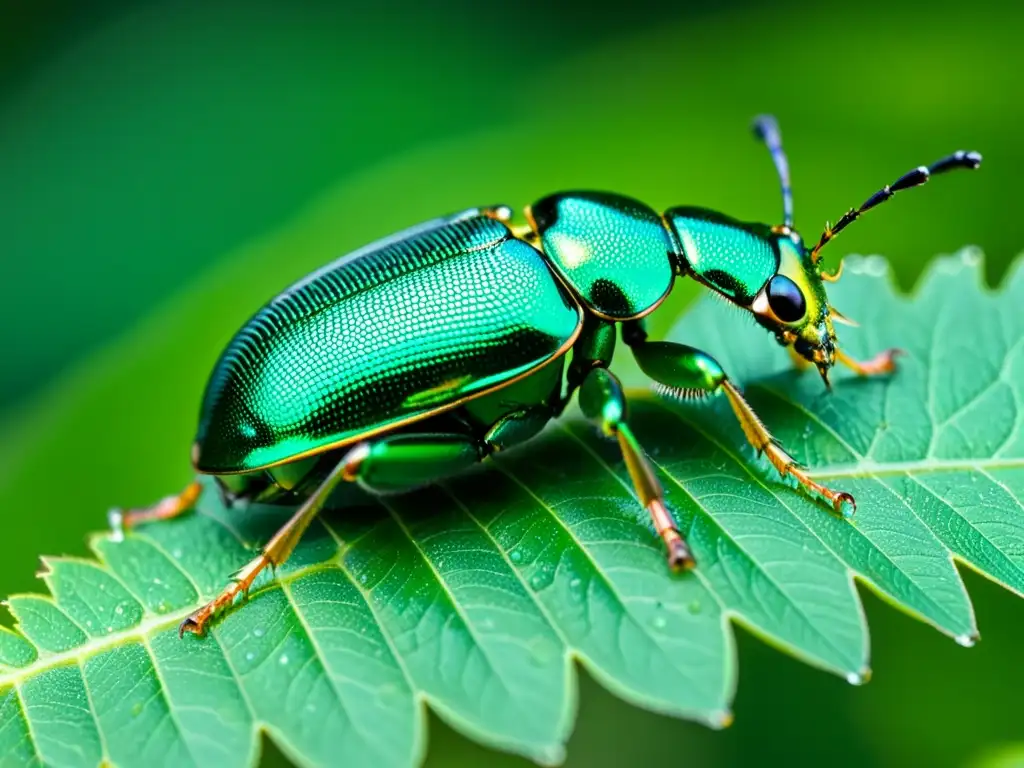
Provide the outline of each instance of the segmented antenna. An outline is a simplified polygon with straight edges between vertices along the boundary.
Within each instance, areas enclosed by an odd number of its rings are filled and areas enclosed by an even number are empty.
[[[753,125],[753,130],[756,136],[763,141],[771,154],[780,182],[783,200],[783,222],[786,227],[792,227],[794,219],[793,214],[793,201],[788,161],[782,146],[781,134],[775,117],[771,115],[760,115],[755,118]]]
[[[932,176],[956,169],[977,169],[983,160],[979,152],[960,150],[928,166],[921,166],[905,174],[891,184],[887,185],[867,199],[859,208],[851,209],[833,226],[827,224],[819,241],[812,251],[811,260],[816,263],[820,260],[819,251],[845,228],[867,211],[891,199],[897,191],[919,186],[928,181]]]

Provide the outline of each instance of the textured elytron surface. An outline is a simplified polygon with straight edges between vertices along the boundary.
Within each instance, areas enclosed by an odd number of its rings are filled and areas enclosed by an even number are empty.
[[[641,314],[655,306],[670,288],[673,278],[672,258],[673,242],[661,219],[653,210],[633,199],[609,193],[591,192],[570,192],[549,196],[531,206],[531,214],[541,238],[545,253],[586,305],[603,315],[617,319],[627,319]]]
[[[775,237],[767,226],[738,222],[730,217],[700,208],[678,207],[666,211],[665,218],[680,242],[687,269],[725,294],[743,304],[747,304],[755,297],[767,280],[776,273],[780,261]]]
[[[409,419],[416,419],[491,388],[544,362],[574,336],[581,321],[578,307],[566,296],[539,252],[511,236],[503,223],[481,216],[430,223],[336,261],[278,296],[251,319],[232,340],[215,367],[204,398],[197,437],[196,468],[208,472],[232,472],[268,466]]]

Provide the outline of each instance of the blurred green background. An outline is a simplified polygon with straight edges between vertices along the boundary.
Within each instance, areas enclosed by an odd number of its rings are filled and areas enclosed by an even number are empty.
[[[797,223],[809,240],[829,220],[911,167],[958,148],[982,150],[987,162],[980,173],[955,175],[906,195],[844,233],[832,253],[881,252],[908,288],[930,256],[976,243],[986,251],[989,280],[995,284],[1024,244],[1020,194],[1024,6],[999,1],[843,4],[633,0],[625,6],[605,2],[482,4],[462,0],[341,3],[310,0],[180,0],[173,2],[26,0],[0,3],[0,341],[0,500],[7,536],[0,594],[33,589],[39,553],[86,554],[85,534],[102,526],[108,505],[141,503],[173,490],[188,477],[187,451],[204,376],[229,336],[269,295],[320,263],[364,242],[433,215],[483,203],[507,202],[517,207],[558,188],[599,187],[634,194],[655,206],[702,203],[747,219],[775,221],[781,208],[771,163],[749,134],[750,117],[770,109],[780,118],[793,170]],[[741,670],[735,726],[721,733],[633,710],[583,679],[577,732],[569,746],[569,765],[678,764],[978,765],[1024,738],[1020,638],[1024,636],[1024,602],[967,572],[984,641],[968,651],[863,592],[873,640],[874,681],[860,689],[799,664],[737,630]],[[483,751],[433,720],[429,765],[524,764]],[[655,317],[663,328],[694,292],[679,290],[679,298]],[[268,745],[266,764],[282,760]]]

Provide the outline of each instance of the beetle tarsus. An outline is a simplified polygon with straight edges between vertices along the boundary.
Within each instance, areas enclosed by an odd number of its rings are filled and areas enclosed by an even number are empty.
[[[124,533],[140,524],[157,520],[166,520],[174,518],[192,509],[195,505],[202,491],[202,485],[197,481],[192,481],[180,493],[166,497],[149,507],[125,510],[118,508],[111,509],[108,513],[108,522],[116,540],[123,539]]]
[[[748,440],[759,456],[763,454],[782,477],[791,476],[802,486],[809,491],[825,499],[836,512],[844,517],[850,517],[857,506],[853,498],[848,492],[835,491],[817,482],[785,451],[781,445],[771,434],[760,419],[732,383],[727,380],[722,380],[721,385],[739,422]]]
[[[897,348],[890,348],[879,353],[867,361],[859,361],[849,356],[841,350],[837,350],[836,357],[837,361],[848,367],[860,376],[870,376],[883,375],[894,372],[896,368],[896,358],[907,354],[904,350]]]
[[[206,624],[221,610],[232,605],[240,594],[245,601],[256,577],[272,562],[266,553],[262,553],[232,575],[227,586],[212,600],[187,616],[179,626],[179,638],[187,632],[202,636],[205,632]]]

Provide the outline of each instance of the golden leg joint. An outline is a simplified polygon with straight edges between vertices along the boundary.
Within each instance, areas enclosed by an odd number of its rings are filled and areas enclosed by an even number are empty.
[[[803,487],[827,500],[838,514],[847,517],[852,515],[856,508],[855,500],[849,493],[833,490],[814,481],[777,442],[750,406],[731,382],[726,379],[720,383],[749,442],[759,454],[763,453],[769,461],[783,477],[790,475]]]

